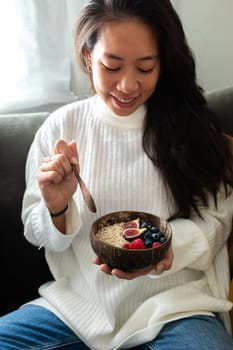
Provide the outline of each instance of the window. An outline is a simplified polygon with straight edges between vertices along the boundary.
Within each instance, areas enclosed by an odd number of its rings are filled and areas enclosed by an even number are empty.
[[[36,108],[40,106],[52,104],[63,104],[78,99],[70,89],[71,71],[70,36],[68,28],[67,4],[66,0],[61,0],[57,1],[51,0],[9,0],[5,1],[0,1],[0,105],[0,113],[5,113]]]

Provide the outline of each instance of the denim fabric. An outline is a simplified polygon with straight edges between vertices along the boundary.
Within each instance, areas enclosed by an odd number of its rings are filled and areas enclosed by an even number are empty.
[[[194,316],[171,322],[166,324],[154,341],[134,348],[134,350],[202,350],[212,349],[210,350],[233,350],[233,339],[226,331],[222,323],[217,317],[205,316]]]
[[[0,318],[0,349],[9,350],[51,350],[55,349],[66,350],[85,350],[90,349],[74,334],[75,333],[50,311],[38,306],[29,305]],[[217,317],[201,316],[195,316],[167,323],[154,341],[148,343],[134,348],[134,350],[205,350],[209,349],[214,350],[233,350],[233,339],[226,331],[221,322]]]
[[[63,322],[47,309],[37,306],[29,305],[23,307],[0,318],[0,350],[53,350],[57,349],[62,350],[87,350],[88,348],[75,334],[70,328],[66,326]]]

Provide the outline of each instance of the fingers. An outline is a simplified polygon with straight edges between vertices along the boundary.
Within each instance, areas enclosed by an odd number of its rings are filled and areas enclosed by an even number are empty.
[[[157,270],[159,272],[166,271],[164,270],[169,270],[172,266],[172,265],[174,258],[174,254],[172,248],[173,247],[170,247],[164,259],[163,259],[156,265],[155,266],[155,270]]]
[[[48,176],[48,171],[50,174],[49,173],[50,181],[53,181],[54,183],[58,183],[62,180],[66,178],[69,179],[70,174],[72,170],[71,167],[69,160],[63,155],[65,154],[55,154],[44,158],[40,167],[39,170],[42,176],[46,172]]]
[[[79,163],[79,159],[77,149],[77,145],[75,141],[73,141],[69,143],[69,146],[72,151],[74,155],[72,158],[76,157],[74,158],[76,159],[72,159],[75,160],[75,162],[72,162],[71,160],[71,164],[76,164],[77,166],[78,171],[80,171]],[[77,163],[76,161],[77,160]]]
[[[110,274],[119,278],[122,279],[132,280],[132,279],[146,275],[154,270],[161,272],[168,270],[172,267],[173,259],[174,259],[174,255],[172,247],[170,246],[164,259],[161,260],[158,264],[154,266],[150,266],[144,269],[133,271],[128,271],[130,272],[120,270],[115,268],[111,269],[107,264],[103,264],[99,258],[100,257],[96,257],[93,259],[93,263],[100,266],[100,270],[105,273]]]
[[[99,258],[100,257],[96,257],[93,259],[93,263],[100,266],[100,270],[103,272],[107,274],[111,274],[112,269],[106,264],[103,264]]]
[[[140,270],[134,271],[130,271],[128,272],[117,269],[112,269],[111,273],[112,275],[117,277],[121,279],[131,280],[139,277],[144,276],[151,272],[151,271],[153,268],[151,265],[150,267]]]
[[[97,255],[93,260],[93,263],[97,265],[100,265],[101,263],[101,261]]]
[[[69,163],[74,164],[78,164],[78,155],[77,151],[76,142],[74,141],[70,142],[69,144],[67,143],[63,140],[57,140],[54,147],[54,153],[57,154],[62,154],[68,159]]]
[[[72,151],[74,156],[75,156],[76,159],[77,157],[77,162],[79,160],[78,157],[77,147],[77,143],[74,141],[73,141],[69,143],[69,146]]]
[[[115,276],[121,279],[124,279],[131,280],[137,277],[143,276],[149,273],[153,268],[152,266],[149,267],[145,269],[132,272],[128,272],[120,270],[115,268],[113,269],[109,266],[107,264],[103,264],[99,258],[100,257],[96,257],[93,259],[93,263],[100,266],[100,270],[105,273],[108,274]]]
[[[45,157],[42,161],[42,163],[39,169],[40,174],[40,178],[42,182],[45,182],[45,179],[47,179],[57,184],[65,179],[69,179],[72,169],[70,164],[76,164],[79,169],[78,159],[78,155],[76,143],[75,141],[70,142],[69,144],[63,140],[57,140],[54,147],[54,154]],[[42,175],[46,172],[46,177]]]

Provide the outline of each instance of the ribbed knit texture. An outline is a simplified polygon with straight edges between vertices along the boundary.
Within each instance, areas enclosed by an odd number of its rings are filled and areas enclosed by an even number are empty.
[[[175,257],[172,269],[161,274],[153,272],[146,276],[129,281],[120,279],[103,273],[92,262],[94,255],[89,240],[90,227],[93,221],[100,216],[116,210],[139,210],[149,212],[167,219],[174,212],[174,202],[165,187],[159,170],[154,167],[142,149],[142,130],[146,107],[142,106],[132,115],[124,117],[115,116],[99,97],[95,96],[86,100],[68,105],[53,113],[38,132],[29,153],[26,172],[27,190],[24,197],[22,217],[25,224],[25,236],[31,243],[45,248],[47,261],[54,276],[55,281],[40,288],[41,299],[33,302],[49,308],[65,321],[86,343],[91,349],[104,350],[132,347],[153,339],[166,322],[190,315],[220,312],[225,318],[225,325],[230,325],[226,316],[232,305],[227,299],[228,295],[229,272],[227,265],[227,252],[225,243],[229,234],[231,226],[233,197],[219,196],[218,212],[214,211],[214,204],[210,202],[210,207],[202,212],[207,221],[202,221],[196,216],[191,220],[178,219],[171,222],[173,233],[173,246]],[[42,158],[52,153],[55,141],[61,138],[69,142],[73,140],[77,141],[81,174],[95,200],[97,208],[97,214],[90,213],[84,204],[79,188],[74,195],[66,215],[67,235],[62,234],[56,230],[41,197],[36,178],[37,171]]]

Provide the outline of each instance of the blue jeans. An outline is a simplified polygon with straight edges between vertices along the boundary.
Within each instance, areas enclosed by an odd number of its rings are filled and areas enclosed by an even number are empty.
[[[85,350],[89,348],[75,335],[73,331],[51,312],[39,306],[28,305],[0,318],[0,349],[9,350],[52,350],[56,349],[65,350]],[[233,350],[233,339],[226,331],[222,324],[217,317],[199,316],[195,316],[171,322],[164,327],[155,340],[143,345],[137,347],[133,350],[205,350],[209,349],[214,350]]]

